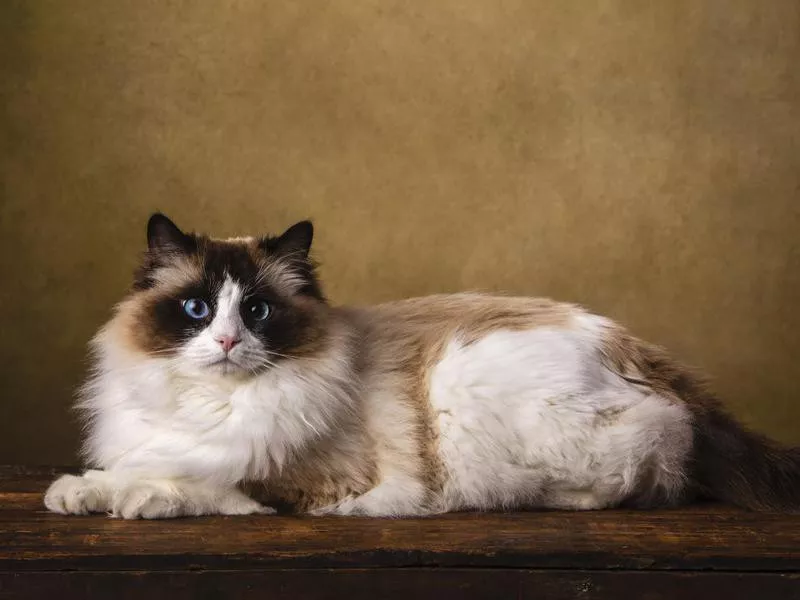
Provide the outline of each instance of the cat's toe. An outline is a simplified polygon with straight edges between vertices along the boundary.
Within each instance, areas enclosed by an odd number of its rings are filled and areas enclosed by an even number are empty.
[[[333,514],[334,506],[324,506],[326,507],[321,507],[307,511],[310,516],[325,516]]]
[[[219,506],[219,513],[227,515],[248,515],[252,514],[271,515],[276,514],[277,511],[271,507],[263,505],[256,501],[242,494],[236,493],[228,496]]]
[[[163,490],[154,485],[144,484],[138,484],[121,490],[115,499],[111,516],[115,518],[130,519],[156,519],[177,517],[183,515],[183,502],[181,497],[176,494]]]
[[[68,477],[72,477],[74,476],[65,475],[58,479],[49,486],[44,496],[44,503],[46,508],[51,511],[60,514],[68,514],[66,508],[64,500],[64,485],[63,480]]]
[[[235,515],[248,515],[252,514],[269,515],[273,515],[278,512],[272,507],[261,505],[256,503],[255,505],[238,508],[231,512],[227,512],[224,514]]]
[[[102,512],[106,509],[101,490],[93,483],[81,476],[63,475],[50,486],[45,494],[44,503],[49,510],[61,514],[67,514],[84,515],[95,512]]]
[[[273,515],[277,513],[276,509],[268,506],[257,504],[256,506],[245,509],[245,511],[238,514],[254,514],[269,515]]]
[[[308,514],[312,516],[343,515],[351,515],[355,497],[348,496],[343,499],[335,503],[310,510]]]

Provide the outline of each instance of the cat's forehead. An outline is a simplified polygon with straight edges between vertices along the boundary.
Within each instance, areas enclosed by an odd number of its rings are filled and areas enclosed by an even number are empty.
[[[218,293],[222,288],[224,281],[231,280],[243,288],[254,290],[268,286],[279,293],[291,295],[297,292],[302,284],[302,277],[296,270],[291,262],[284,257],[267,253],[259,244],[257,239],[248,237],[223,239],[198,238],[197,251],[190,255],[177,257],[156,275],[156,279],[162,284],[174,289],[179,289],[195,285],[202,285]]]
[[[242,284],[257,281],[259,272],[267,265],[267,255],[257,246],[257,242],[251,238],[210,239],[201,239],[198,245],[198,261],[202,268],[205,277],[213,281],[220,282],[230,278]]]

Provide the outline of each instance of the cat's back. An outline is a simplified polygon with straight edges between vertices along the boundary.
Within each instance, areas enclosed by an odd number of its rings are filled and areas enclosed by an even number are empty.
[[[472,343],[496,331],[522,331],[540,328],[572,328],[578,319],[589,316],[583,309],[575,305],[554,301],[547,298],[508,296],[479,293],[459,293],[455,294],[440,294],[406,299],[368,306],[340,309],[362,327],[365,337],[372,341],[382,343],[401,342],[437,345],[448,339],[455,337],[465,343]]]
[[[502,296],[477,293],[462,293],[426,296],[347,310],[350,320],[361,330],[359,336],[366,367],[379,373],[390,372],[395,375],[404,371],[409,378],[420,377],[433,386],[443,378],[452,378],[462,382],[498,377],[514,380],[527,379],[538,373],[546,380],[554,378],[570,383],[564,393],[595,378],[605,379],[608,374],[601,363],[607,351],[609,340],[623,330],[609,319],[592,314],[573,304],[557,302],[547,298]]]

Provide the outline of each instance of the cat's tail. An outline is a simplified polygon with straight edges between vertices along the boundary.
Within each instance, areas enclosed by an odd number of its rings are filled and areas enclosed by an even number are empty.
[[[752,510],[800,511],[800,448],[786,448],[761,435],[749,430],[727,413],[720,401],[707,388],[704,381],[689,369],[673,360],[659,347],[644,343],[620,329],[611,329],[603,351],[606,364],[613,370],[629,380],[647,385],[656,391],[682,400],[690,411],[693,430],[693,441],[687,473],[689,489],[697,495],[729,503]]]
[[[800,448],[785,448],[763,436],[750,431],[731,417],[714,401],[688,405],[693,413],[694,443],[691,473],[692,480],[701,495],[753,510],[800,511]]]

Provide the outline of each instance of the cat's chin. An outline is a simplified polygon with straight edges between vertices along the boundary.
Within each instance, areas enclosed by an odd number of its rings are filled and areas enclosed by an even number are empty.
[[[248,369],[237,363],[227,358],[223,358],[207,364],[202,367],[202,370],[208,373],[225,376],[240,377],[253,374],[252,370]]]

